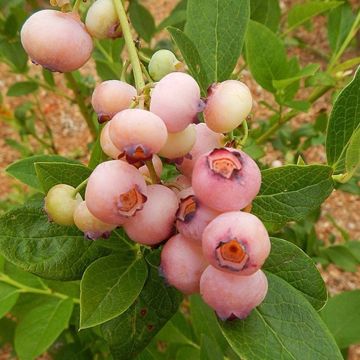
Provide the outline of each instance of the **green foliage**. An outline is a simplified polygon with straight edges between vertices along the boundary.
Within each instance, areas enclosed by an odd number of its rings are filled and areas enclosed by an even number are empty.
[[[337,343],[342,350],[353,344],[359,343],[360,339],[360,324],[359,311],[358,311],[360,304],[360,290],[356,290],[352,291],[347,291],[330,298],[324,309],[321,311],[320,315],[332,333]]]
[[[250,14],[250,4],[249,0],[188,0],[187,13],[187,19],[185,32],[198,51],[208,79],[208,85],[214,82],[222,81],[229,78],[235,66],[240,55]]]
[[[7,96],[15,97],[18,96],[26,95],[36,91],[39,87],[37,83],[35,82],[27,81],[29,82],[20,82],[13,85],[8,89]]]
[[[155,23],[153,18],[150,12],[142,5],[136,0],[130,2],[129,13],[132,24],[137,32],[145,41],[149,43],[155,31]]]
[[[251,12],[251,16],[250,14],[251,19],[264,25],[274,32],[277,32],[280,23],[281,11],[278,0],[251,0],[250,2]]]
[[[336,172],[341,172],[345,170],[345,158],[347,149],[355,132],[359,128],[360,120],[360,107],[357,105],[360,101],[360,69],[358,69],[353,80],[344,88],[337,98],[331,113],[327,129],[326,150],[328,164],[332,166]]]

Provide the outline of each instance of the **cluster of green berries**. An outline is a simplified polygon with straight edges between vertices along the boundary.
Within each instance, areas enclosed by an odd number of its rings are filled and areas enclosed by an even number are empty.
[[[173,53],[162,49],[150,58],[149,71],[155,82],[146,101],[140,102],[141,95],[132,85],[116,80],[102,82],[95,89],[92,96],[92,105],[103,125],[100,138],[101,147],[110,160],[98,165],[88,179],[84,201],[74,187],[63,184],[55,185],[45,197],[45,209],[50,219],[61,225],[76,225],[90,240],[107,237],[113,229],[122,226],[130,239],[145,246],[162,246],[160,270],[168,283],[186,294],[200,293],[206,303],[212,307],[221,319],[245,318],[251,310],[262,302],[267,292],[267,280],[261,268],[270,252],[269,236],[262,222],[248,211],[253,200],[260,190],[261,174],[256,162],[244,152],[227,144],[225,134],[238,128],[251,112],[252,96],[247,86],[239,81],[229,80],[211,86],[205,99],[200,97],[200,89],[194,78],[183,72],[176,72],[179,63]],[[47,68],[58,71],[71,71],[80,67],[88,60],[92,50],[92,38],[118,37],[121,33],[112,0],[96,0],[87,12],[86,27],[75,14],[45,9],[31,16],[24,25],[21,34],[24,47],[33,61]],[[163,161],[175,163],[181,175],[166,182],[153,181],[160,178],[163,170]],[[202,111],[205,123],[198,123],[198,116]]]

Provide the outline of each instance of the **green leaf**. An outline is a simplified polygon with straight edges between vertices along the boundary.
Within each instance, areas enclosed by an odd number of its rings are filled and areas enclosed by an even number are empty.
[[[346,271],[353,272],[357,272],[357,266],[359,263],[356,258],[352,253],[346,246],[340,245],[333,245],[335,246],[330,246],[321,250],[321,256],[328,258],[334,264]]]
[[[181,0],[172,11],[168,17],[161,21],[156,30],[156,31],[160,31],[170,26],[177,28],[181,30],[183,29],[186,19],[187,14],[186,13],[187,4],[187,0]]]
[[[97,60],[96,62],[95,60],[96,70],[97,72],[100,77],[103,81],[110,80],[119,79],[120,81],[120,76],[122,67],[121,64],[112,64],[105,60]]]
[[[269,285],[268,293],[262,304],[251,313],[249,317],[243,320],[239,320],[220,322],[223,333],[239,357],[254,360],[293,359],[339,360],[343,359],[341,354],[332,336],[319,316],[310,304],[302,297],[300,293],[284,280],[271,273],[267,273]]]
[[[288,14],[288,27],[287,31],[290,31],[301,25],[313,17],[318,15],[328,10],[333,9],[342,4],[342,1],[309,1],[311,2],[297,4],[293,6],[290,10]]]
[[[272,83],[275,89],[280,90],[284,89],[295,82],[304,78],[314,75],[321,65],[317,64],[310,64],[305,67],[295,74],[290,78],[278,80],[273,80]]]
[[[35,167],[36,173],[44,191],[46,194],[54,185],[61,184],[67,184],[75,187],[85,180],[89,177],[92,171],[87,167],[83,165],[79,164],[75,164],[62,162],[36,162]]]
[[[19,289],[16,288],[5,283],[2,283],[0,278],[0,318],[1,318],[8,313],[15,304],[16,303],[19,296]]]
[[[67,327],[73,308],[73,303],[71,299],[57,299],[49,297],[49,299],[47,303],[31,310],[21,321],[17,327],[15,333],[15,348],[20,360],[30,360],[35,358],[47,350],[47,349]]]
[[[35,82],[29,81],[25,81],[27,82],[20,82],[16,83],[9,88],[7,92],[7,96],[13,97],[25,95],[29,94],[35,91],[39,88],[38,84]]]
[[[132,304],[138,296],[144,285],[147,275],[147,269],[146,264],[143,258],[137,258],[135,251],[125,251],[99,259],[90,265],[85,272],[81,282],[81,294],[80,299],[81,303],[80,312],[80,328],[82,329],[95,326],[101,324],[118,316],[125,312]]]
[[[311,304],[316,310],[320,310],[325,304],[327,300],[327,290],[324,282],[312,259],[298,247],[288,241],[276,238],[271,238],[271,252],[263,267],[263,269],[268,271],[277,276],[282,278],[301,293]]]
[[[109,254],[109,250],[102,247],[100,244],[110,240],[99,240],[95,242],[84,239],[84,235],[74,227],[65,227],[50,223],[43,209],[42,203],[36,202],[32,202],[8,212],[0,218],[0,252],[6,259],[24,270],[45,278],[59,280],[78,280],[88,265],[98,258]]]
[[[56,155],[35,155],[15,162],[10,165],[6,168],[6,172],[17,179],[26,184],[36,189],[36,190],[43,191],[41,185],[38,180],[36,173],[34,164],[37,162],[56,162],[73,163],[78,164],[78,162]]]
[[[202,335],[201,339],[200,356],[200,360],[218,360],[223,358],[223,355],[217,343],[212,340],[211,338],[205,335]]]
[[[136,0],[132,0],[130,4],[129,9],[129,14],[131,22],[135,29],[138,34],[148,43],[150,43],[152,37],[155,32],[155,24],[154,19],[150,12]]]
[[[42,74],[45,81],[49,86],[53,87],[57,84],[55,84],[54,76],[52,72],[44,68],[42,68]]]
[[[158,251],[147,256],[149,264],[149,272],[148,277],[142,290],[137,299],[126,312],[114,319],[102,325],[101,330],[103,335],[110,347],[114,360],[127,359],[133,358],[141,352],[177,310],[181,301],[182,297],[178,291],[171,287],[167,286],[162,278],[158,275],[159,255]]]
[[[201,340],[201,336],[205,335],[220,347],[221,351],[224,353],[229,346],[221,331],[214,312],[208,305],[204,303],[199,295],[192,295],[190,298],[190,306],[192,323],[196,334],[199,340]]]
[[[354,78],[340,93],[336,100],[329,119],[327,131],[326,146],[326,151],[328,164],[332,166],[338,172],[342,172],[345,167],[344,161],[347,148],[355,131],[359,128],[360,122],[360,68],[358,68]]]
[[[289,221],[297,221],[302,219],[313,210],[320,206],[325,199],[329,196],[333,189],[332,170],[330,167],[321,165],[309,165],[305,166],[295,165],[288,165],[282,167],[269,169],[262,171],[262,183],[260,191],[253,203],[253,207],[252,212],[257,216],[270,228],[277,228]]]
[[[176,360],[179,360],[200,359],[200,350],[196,348],[186,346],[179,349],[176,354]]]
[[[273,80],[286,79],[289,75],[287,59],[284,45],[280,38],[275,35],[270,29],[263,25],[254,21],[250,21],[247,30],[245,43],[246,47],[246,55],[250,70],[256,81],[265,89],[272,92],[277,92],[272,83]]]
[[[17,73],[24,73],[27,69],[28,56],[24,50],[20,41],[10,42],[7,40],[2,40],[0,43],[0,59],[4,59],[4,61],[10,65],[12,70]]]
[[[178,29],[169,26],[168,30],[173,40],[178,47],[185,61],[189,68],[190,73],[197,81],[201,89],[203,94],[207,94],[208,82],[209,84],[205,70],[201,61],[199,53],[192,41],[186,36],[184,32]]]
[[[331,48],[334,54],[339,50],[343,43],[351,28],[355,18],[350,5],[346,1],[344,3],[329,12],[327,25],[328,33],[328,39]]]
[[[101,147],[100,140],[100,135],[99,136],[93,146],[89,162],[88,167],[93,170],[99,164],[104,161],[108,158],[106,154],[103,151]],[[102,127],[99,133],[100,134],[101,134]]]
[[[250,14],[251,19],[260,23],[266,26],[275,33],[278,30],[281,16],[281,12],[278,0],[250,0],[251,12],[251,16]]]
[[[351,137],[349,144],[349,146],[347,147],[345,159],[345,164],[346,172],[352,176],[357,170],[359,168],[360,164],[360,128],[357,128]]]
[[[330,299],[320,314],[322,318],[332,333],[339,347],[343,349],[353,344],[358,344],[360,341],[360,314],[359,310],[360,304],[360,290],[344,292],[331,298]]]
[[[209,83],[218,82],[228,79],[236,65],[241,52],[250,15],[250,4],[249,0],[188,0],[187,13],[187,20],[185,28],[185,32],[197,49],[199,53],[201,61],[205,69]]]

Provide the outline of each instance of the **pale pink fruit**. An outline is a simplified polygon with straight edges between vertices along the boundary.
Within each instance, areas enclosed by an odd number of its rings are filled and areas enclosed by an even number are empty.
[[[189,239],[193,240],[201,244],[202,236],[203,232],[205,228],[213,219],[219,215],[220,213],[205,206],[195,197],[191,187],[182,191],[178,195],[180,202],[179,207],[176,216],[177,219],[176,224],[177,230],[185,237]]]
[[[207,263],[203,257],[201,247],[190,240],[185,238],[181,234],[177,234],[167,241],[161,253],[161,263],[160,268],[162,273],[169,284],[175,287],[182,292],[186,294],[190,294],[199,292],[199,286],[201,274],[207,266]]]
[[[190,157],[185,157],[181,163],[177,167],[181,173],[186,176],[191,177],[193,168],[195,163],[199,156],[208,152],[214,149],[222,146],[224,141],[224,136],[209,129],[205,123],[200,123],[195,125],[196,135],[196,139],[195,143],[193,147],[189,153]]]
[[[97,0],[90,6],[86,16],[86,20],[85,21],[87,29],[92,36],[98,39],[111,38],[115,38],[120,37],[122,33],[121,29],[119,25],[119,19],[114,5],[112,0]]]
[[[110,137],[109,131],[110,127],[110,122],[107,122],[103,128],[101,132],[100,139],[100,144],[103,151],[106,155],[113,159],[118,159],[119,157],[122,153],[113,143]]]
[[[76,14],[72,13],[63,13],[59,11],[51,10],[41,10],[30,16],[24,24],[21,30],[21,41],[25,50],[33,62],[42,66],[52,71],[65,72],[70,72],[78,69],[84,65],[90,57],[93,49],[93,44],[92,39],[86,30],[84,25]]]
[[[52,187],[48,192],[45,198],[45,204],[44,208],[50,220],[60,225],[69,226],[74,224],[73,215],[75,210],[78,205],[82,200],[81,196],[78,192],[75,196],[75,188],[69,185],[65,184],[59,184]]]
[[[122,81],[116,80],[109,80],[101,83],[97,85],[92,95],[92,105],[94,109],[98,116],[100,122],[104,122],[110,120],[117,113],[130,107],[132,101],[137,95],[137,91],[133,86],[126,83]]]
[[[255,162],[245,153],[239,150],[228,148],[216,149],[199,157],[193,169],[192,186],[196,197],[206,205],[214,209],[222,212],[226,211],[239,210],[249,205],[258,193],[261,185],[261,175],[260,170]]]
[[[209,90],[206,105],[204,112],[205,122],[209,128],[218,133],[226,133],[231,131],[238,127],[246,118],[250,113],[252,106],[252,97],[249,88],[242,82],[234,80],[229,80],[212,85]]]
[[[91,214],[86,205],[86,201],[82,201],[77,207],[74,213],[74,222],[78,229],[84,232],[85,236],[91,240],[95,240],[101,237],[108,238],[112,230],[116,228],[116,225],[110,224],[105,223],[97,218]]]
[[[156,184],[148,186],[147,191],[147,201],[142,210],[138,212],[135,216],[130,219],[124,224],[124,228],[128,236],[134,241],[142,244],[151,245],[157,244],[167,239],[171,234],[174,228],[175,215],[178,207],[178,200],[175,194],[165,186]]]
[[[90,212],[97,218],[105,223],[119,225],[125,223],[127,219],[135,215],[137,211],[142,209],[146,200],[147,190],[145,180],[138,170],[133,166],[121,160],[114,160],[100,163],[90,176],[86,189],[85,198],[86,204]]]
[[[178,132],[183,130],[197,118],[197,113],[202,110],[203,104],[200,98],[200,89],[197,83],[190,75],[179,72],[175,72],[167,75],[157,83],[151,94],[150,111],[162,118],[169,132]]]
[[[230,272],[239,275],[249,275],[260,269],[270,253],[271,245],[268,233],[262,222],[254,215],[244,212],[236,211],[221,214],[209,223],[205,229],[202,236],[202,244],[204,256],[209,262],[213,266],[223,271]]]
[[[220,271],[210,265],[206,269],[201,276],[200,285],[200,292],[203,299],[208,305],[214,309],[219,317],[223,320],[231,319],[235,317],[241,319],[246,318],[254,308],[261,304],[266,296],[268,288],[268,282],[264,273],[260,270],[249,276],[238,276]]]
[[[165,158],[170,159],[177,159],[182,157],[186,155],[190,152],[194,145],[196,140],[196,133],[194,124],[190,124],[183,130],[179,132],[175,133],[168,133],[168,137],[166,143],[159,152],[159,155]]]
[[[167,181],[165,184],[168,187],[178,195],[184,190],[191,187],[191,180],[185,176],[183,175],[179,175]]]
[[[128,160],[134,161],[145,160],[149,159],[163,147],[166,142],[168,134],[165,124],[160,117],[148,111],[140,109],[127,109],[119,113],[112,119],[109,132],[111,140],[117,148],[125,153]]]

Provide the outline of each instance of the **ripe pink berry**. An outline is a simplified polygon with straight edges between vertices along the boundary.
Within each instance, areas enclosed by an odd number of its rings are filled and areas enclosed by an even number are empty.
[[[177,167],[181,173],[186,176],[191,177],[193,168],[195,163],[199,156],[208,152],[223,145],[223,141],[224,137],[222,134],[216,133],[209,129],[205,123],[200,123],[195,125],[196,135],[196,139],[195,143],[193,147],[189,153],[190,157],[188,158],[184,158],[182,162]]]
[[[202,111],[203,104],[200,98],[200,89],[197,83],[190,75],[179,72],[175,72],[167,75],[158,82],[152,92],[150,106],[150,111],[162,118],[166,125],[169,132],[178,132],[183,130],[191,123],[195,120],[199,111]]]
[[[116,228],[116,225],[110,224],[105,223],[93,216],[88,209],[84,200],[77,207],[74,213],[74,222],[78,229],[84,232],[85,236],[90,239],[95,240],[101,237],[107,238],[112,230]]]
[[[191,188],[189,188],[180,192],[178,196],[180,198],[180,202],[178,210],[176,216],[177,219],[176,224],[177,229],[183,236],[187,238],[195,241],[199,244],[201,244],[202,235],[205,228],[213,219],[219,215],[220,213],[205,206],[195,197]]]
[[[122,81],[114,80],[109,80],[101,83],[96,87],[93,93],[92,98],[92,105],[94,109],[98,116],[100,122],[104,122],[110,120],[117,113],[130,107],[132,101],[137,95],[136,89],[132,86]]]
[[[260,170],[255,162],[245,153],[239,150],[230,148],[224,148],[220,149],[216,149],[199,157],[194,166],[192,180],[192,187],[197,198],[209,207],[222,212],[235,210],[239,210],[249,205],[258,193],[261,185],[261,175]]]
[[[238,276],[220,271],[210,265],[206,269],[201,276],[200,285],[200,292],[203,299],[208,305],[214,309],[219,317],[223,320],[231,319],[234,317],[241,319],[246,318],[254,308],[261,304],[267,294],[268,284],[265,274],[260,270],[249,276]]]
[[[120,37],[122,33],[121,29],[119,25],[119,20],[112,0],[97,0],[90,6],[86,16],[86,21],[85,21],[87,29],[92,36],[99,39],[110,38],[115,38]]]
[[[59,11],[51,10],[43,10],[35,13],[27,19],[21,30],[21,41],[25,50],[33,62],[42,66],[52,71],[65,72],[70,72],[78,69],[84,65],[90,57],[93,49],[93,43],[91,37],[87,32],[84,25],[76,14],[72,13],[63,13]]]
[[[190,294],[199,292],[199,284],[201,275],[207,266],[207,263],[203,257],[201,247],[190,240],[184,238],[181,234],[177,234],[169,239],[166,243],[161,254],[161,262],[160,269],[168,283],[182,292],[186,294]]]
[[[145,160],[149,159],[163,147],[166,142],[168,136],[166,126],[160,117],[148,111],[140,109],[128,109],[116,114],[112,120],[110,126],[110,137],[116,147],[125,153],[128,160],[133,161]]]
[[[252,106],[252,97],[249,88],[242,82],[234,80],[229,80],[212,85],[209,90],[206,106],[204,112],[205,121],[208,127],[214,131],[220,133],[224,133],[232,131],[240,125],[250,113]]]
[[[158,177],[160,178],[163,170],[163,165],[161,160],[160,157],[155,154],[154,154],[152,158],[153,166],[154,164],[155,171]],[[150,178],[150,174],[148,169],[146,165],[144,165],[139,168],[139,172],[144,176],[148,178]]]
[[[122,153],[113,143],[110,137],[109,130],[110,126],[110,122],[107,122],[103,128],[101,132],[100,139],[100,144],[103,151],[106,155],[113,159],[118,159],[119,157]]]
[[[168,137],[166,143],[159,152],[159,155],[168,159],[177,159],[182,157],[189,153],[195,144],[196,138],[195,124],[190,124],[183,130],[179,132],[175,133],[168,133]]]
[[[133,216],[137,211],[142,209],[146,200],[147,190],[145,181],[143,177],[135,167],[121,160],[113,160],[99,164],[90,176],[87,186],[85,196],[86,204],[89,210],[95,217],[104,222],[110,224],[121,225],[129,218]]]
[[[81,196],[78,192],[75,196],[75,188],[71,186],[64,184],[59,184],[52,187],[48,192],[45,198],[45,204],[44,208],[50,220],[60,225],[69,226],[74,224],[73,215],[75,210],[78,205],[82,200]]]
[[[249,275],[259,270],[270,253],[271,243],[267,231],[261,221],[255,216],[249,213],[235,211],[233,212],[223,213],[210,222],[205,229],[202,236],[202,244],[204,256],[212,266],[224,271],[240,275]]]
[[[175,194],[169,189],[162,185],[150,185],[147,189],[147,201],[142,210],[138,212],[135,216],[130,219],[124,224],[124,228],[128,236],[134,241],[142,244],[151,245],[157,244],[167,239],[173,231],[176,211],[178,206],[178,200]]]

